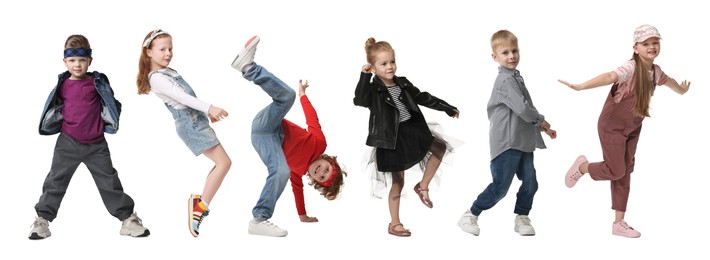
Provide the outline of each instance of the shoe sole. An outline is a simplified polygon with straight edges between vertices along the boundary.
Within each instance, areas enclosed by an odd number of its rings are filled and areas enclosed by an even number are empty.
[[[142,233],[134,236],[132,232],[126,232],[128,233],[121,232],[121,235],[135,237],[146,237],[150,235],[150,231],[147,229]]]
[[[194,237],[198,237],[199,234],[194,231],[192,227],[192,222],[194,210],[193,212],[193,199],[194,195],[191,195],[189,199],[188,200],[188,227],[190,232],[193,236]]]
[[[287,232],[283,234],[277,234],[279,235],[271,234],[267,234],[261,233],[254,231],[248,230],[248,234],[252,235],[256,235],[272,237],[285,237],[289,234]]]
[[[46,236],[47,237],[43,237],[38,234],[39,233],[33,232],[29,237],[30,240],[39,240],[44,239],[50,236],[51,236],[51,234]]]
[[[240,69],[241,68],[235,67],[236,64],[240,64],[241,63],[241,59],[246,56],[246,54],[250,51],[252,47],[256,45],[260,42],[260,38],[257,36],[253,36],[252,38],[245,43],[245,46],[243,50],[241,50],[237,57],[234,59],[231,66],[236,69]]]

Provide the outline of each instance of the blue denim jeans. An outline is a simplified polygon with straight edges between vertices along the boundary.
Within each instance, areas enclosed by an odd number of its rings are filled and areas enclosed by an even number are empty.
[[[470,209],[473,214],[477,216],[484,210],[488,210],[497,204],[508,192],[514,176],[523,182],[518,191],[514,213],[520,215],[528,215],[532,206],[534,196],[538,188],[538,183],[536,177],[536,172],[533,161],[534,157],[533,152],[524,152],[513,149],[509,149],[499,155],[491,161],[491,172],[493,181],[487,187],[476,199]]]
[[[296,95],[295,91],[264,68],[256,64],[242,76],[258,85],[274,100],[258,113],[253,120],[251,134],[252,145],[267,168],[268,174],[266,181],[258,201],[252,211],[254,218],[263,220],[272,218],[276,203],[283,191],[290,177],[290,169],[287,163],[282,147],[284,136],[282,126],[282,121],[294,103]]]

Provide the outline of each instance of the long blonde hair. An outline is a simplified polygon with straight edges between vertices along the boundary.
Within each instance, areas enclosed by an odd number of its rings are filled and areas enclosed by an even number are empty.
[[[141,46],[141,53],[138,66],[139,68],[136,80],[138,90],[138,94],[148,94],[151,90],[148,76],[151,71],[151,59],[146,52],[152,47],[154,40],[166,37],[171,37],[169,33],[165,33],[157,36],[152,40],[148,46]],[[144,43],[154,32],[152,31],[146,35],[144,39]]]
[[[633,113],[639,117],[650,117],[649,111],[650,103],[655,87],[655,79],[649,80],[649,75],[648,70],[649,70],[643,62],[638,54],[634,53],[633,58],[635,65],[634,77],[632,83],[634,87],[634,94]]]

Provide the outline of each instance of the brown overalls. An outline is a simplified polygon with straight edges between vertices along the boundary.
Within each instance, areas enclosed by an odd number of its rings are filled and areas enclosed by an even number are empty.
[[[634,115],[633,111],[634,95],[633,91],[624,95],[619,103],[615,103],[613,98],[617,90],[616,83],[611,89],[604,105],[598,121],[598,132],[603,154],[603,161],[589,164],[589,173],[592,179],[597,180],[609,180],[611,184],[612,209],[623,212],[626,211],[630,188],[630,174],[634,171],[635,158],[635,154],[642,126],[643,118]]]

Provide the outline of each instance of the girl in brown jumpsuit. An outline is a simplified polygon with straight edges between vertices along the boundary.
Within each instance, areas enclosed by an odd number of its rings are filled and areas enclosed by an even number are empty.
[[[566,186],[572,188],[584,174],[588,173],[593,180],[608,180],[611,184],[612,209],[616,212],[615,220],[612,226],[612,234],[632,238],[639,237],[640,233],[627,224],[624,220],[630,187],[630,175],[634,168],[635,154],[644,118],[649,116],[648,110],[651,97],[657,85],[664,85],[680,94],[687,93],[691,82],[683,81],[679,84],[676,80],[667,76],[654,61],[660,52],[660,41],[661,37],[656,28],[650,25],[643,25],[636,28],[634,34],[633,57],[615,70],[600,75],[581,84],[572,84],[562,80],[560,82],[575,90],[583,90],[608,85],[614,83],[604,105],[598,121],[598,132],[603,154],[603,161],[590,163],[582,154],[576,160],[565,176]]]

